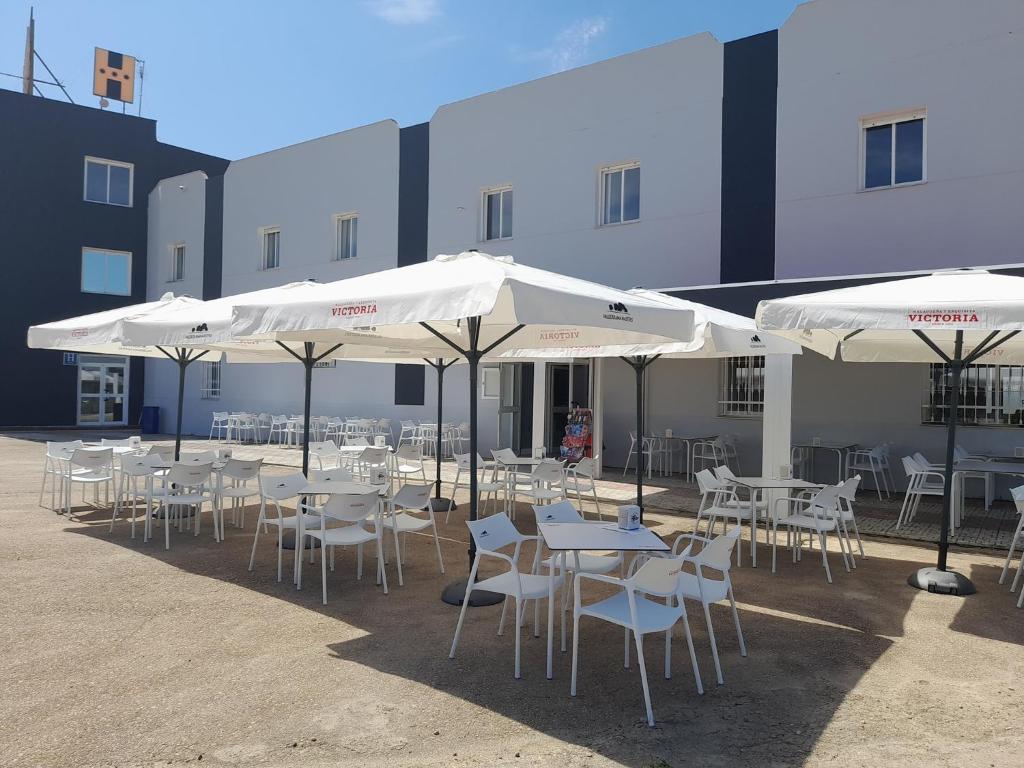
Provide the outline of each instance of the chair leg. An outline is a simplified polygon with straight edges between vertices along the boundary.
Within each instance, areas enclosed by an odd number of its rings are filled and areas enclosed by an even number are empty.
[[[1024,527],[1024,517],[1022,517],[1021,522],[1011,539],[1008,554],[1004,563],[998,582],[1000,584],[1004,583],[1014,552],[1016,543],[1022,532],[1022,527]]]
[[[503,633],[508,604],[512,596],[507,594],[502,603],[502,611],[499,620],[497,635],[501,636]]]
[[[715,667],[718,685],[724,684],[724,679],[722,673],[720,661],[717,648],[717,644],[714,632],[708,603],[702,601],[703,608],[711,646],[713,659]]]
[[[474,560],[467,582],[467,588],[462,605],[453,640],[449,656],[450,659],[454,658],[459,638],[464,622],[469,602],[468,598],[470,593],[471,585],[475,584],[479,561],[479,555]]]
[[[648,726],[653,727],[655,724],[652,708],[649,688],[646,671],[643,650],[643,635],[634,631],[635,642],[638,656],[638,663],[644,695]]]
[[[328,558],[324,552],[321,555],[322,587],[322,602],[325,606],[327,603],[327,562]]]
[[[524,601],[517,597],[515,601],[516,620],[515,625],[515,671],[514,675],[517,680],[521,678],[520,664],[521,652],[521,627],[524,605]]]
[[[821,549],[823,563],[826,573],[828,583],[832,584],[832,579],[829,565],[827,557],[827,548],[824,533],[819,533],[819,541]]]
[[[580,634],[579,623],[580,616],[574,609],[573,628],[572,670],[571,675],[570,695],[576,697],[577,687],[578,660],[579,638]]]
[[[730,602],[737,634],[741,656],[745,657],[747,656],[747,652],[736,605],[732,588],[730,583],[728,590],[728,595]]]
[[[399,586],[404,586],[404,579],[402,565],[402,552],[400,549],[398,527],[397,529],[397,521],[393,528],[392,527],[395,549],[396,564],[399,580]]]
[[[697,661],[690,627],[684,601],[682,605],[682,618],[684,625],[684,629],[693,672],[698,694],[702,695],[704,691],[699,668]]]

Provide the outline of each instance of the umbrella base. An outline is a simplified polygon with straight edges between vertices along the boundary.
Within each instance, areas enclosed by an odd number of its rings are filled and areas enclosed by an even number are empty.
[[[934,567],[925,567],[908,576],[908,584],[918,589],[939,594],[946,594],[960,596],[974,594],[976,589],[972,582],[966,576],[951,570],[942,571]]]
[[[282,549],[293,550],[297,547],[295,543],[296,536],[294,531],[289,530],[284,532],[282,538]],[[318,539],[307,538],[305,549],[313,549],[321,547]]]
[[[447,512],[449,509],[449,505],[452,510],[459,508],[450,499],[441,497],[439,498],[432,498],[430,502],[432,511],[435,512]]]
[[[461,606],[465,597],[468,583],[465,579],[448,585],[443,591],[441,597],[442,601],[450,605]],[[469,602],[469,607],[480,607],[498,604],[505,599],[505,595],[484,590],[474,590],[470,593]]]

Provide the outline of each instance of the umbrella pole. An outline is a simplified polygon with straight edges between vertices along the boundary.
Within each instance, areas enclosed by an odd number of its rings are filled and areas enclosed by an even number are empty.
[[[302,471],[304,475],[308,476],[309,460],[309,436],[310,422],[312,370],[316,360],[313,354],[314,346],[313,342],[304,342],[305,355],[302,361],[305,369],[304,408],[304,427],[303,438]]]
[[[425,360],[427,364],[434,368],[437,374],[437,412],[436,449],[435,453],[436,465],[435,496],[431,501],[431,505],[434,512],[446,511],[450,508],[457,509],[454,501],[442,496],[441,462],[442,450],[442,437],[441,428],[443,409],[443,396],[444,372],[452,363],[444,363],[443,359],[439,358],[435,361]]]
[[[644,424],[643,401],[644,364],[638,361],[634,365],[636,380],[636,404],[637,456],[636,465],[637,469],[636,486],[636,503],[640,510],[640,522],[643,523],[644,510],[643,497],[644,447]]]
[[[177,360],[178,368],[178,390],[176,424],[176,430],[174,454],[175,461],[180,460],[183,412],[183,402],[187,367],[190,361],[184,353],[184,350],[178,350],[178,356]]]
[[[936,567],[922,568],[908,578],[909,585],[931,592],[959,595],[968,595],[977,592],[973,584],[965,575],[947,569],[948,542],[950,519],[953,501],[953,477],[961,375],[964,366],[963,349],[963,330],[956,331],[953,357],[947,361],[951,375],[951,389],[948,407],[947,428],[947,440],[945,462],[945,476],[941,517],[938,562]]]

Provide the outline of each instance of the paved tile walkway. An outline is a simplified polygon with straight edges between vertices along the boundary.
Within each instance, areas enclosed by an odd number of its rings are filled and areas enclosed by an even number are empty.
[[[858,495],[857,518],[861,532],[868,535],[935,543],[938,539],[941,503],[938,499],[923,499],[913,522],[896,530],[896,523],[903,500],[902,494],[880,501],[873,490]],[[963,524],[950,538],[953,545],[1007,550],[1018,520],[1014,506],[1010,502],[998,501],[986,512],[981,499],[968,499],[965,506]],[[695,515],[700,499],[696,486],[677,475],[670,477],[654,477],[645,482],[645,500],[648,507],[661,511]],[[629,472],[623,477],[620,469],[608,468],[604,479],[597,482],[599,500],[611,506],[635,500],[635,473]],[[240,458],[263,457],[267,464],[285,467],[301,467],[301,450],[295,447],[232,444],[234,455]],[[32,432],[11,432],[8,436],[36,441],[73,439],[77,437],[88,440],[114,436],[109,431],[92,433],[82,430],[78,431]],[[208,450],[225,446],[221,440],[183,439],[182,448],[186,451]],[[455,466],[450,460],[442,463],[442,482],[449,486],[455,479]],[[170,445],[174,440],[166,435],[147,441]],[[433,479],[435,471],[433,461],[427,460],[427,477]]]

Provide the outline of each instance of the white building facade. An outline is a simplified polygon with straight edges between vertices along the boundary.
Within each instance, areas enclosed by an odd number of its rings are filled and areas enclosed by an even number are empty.
[[[1024,93],[1017,82],[1024,67],[1024,5],[1014,0],[968,4],[954,0],[816,0],[799,6],[781,29],[723,44],[706,33],[440,107],[428,124],[403,128],[389,120],[233,162],[220,181],[193,173],[160,182],[150,197],[148,294],[228,295],[299,279],[333,280],[472,248],[622,288],[645,285],[751,316],[758,300],[944,267],[1002,265],[1020,274],[1024,236]],[[793,362],[793,437],[890,444],[896,457],[917,450],[936,458],[942,447],[942,372],[925,365],[843,365],[808,352]],[[607,467],[622,467],[635,419],[633,372],[618,359],[501,366],[484,372],[481,393],[481,448],[556,449],[566,413],[573,403],[595,408],[601,426],[595,450]],[[737,435],[744,469],[760,469],[763,364],[756,360],[657,361],[647,384],[648,424],[654,432]],[[314,374],[314,414],[434,420],[435,376],[431,369],[395,371],[392,365],[342,363]],[[189,433],[206,434],[213,409],[296,414],[302,409],[299,366],[226,364],[215,377],[202,365],[189,373],[184,425]],[[964,402],[962,441],[968,448],[1005,453],[1022,444],[1024,371],[1008,368],[979,369]],[[173,370],[168,363],[147,362],[145,400],[173,418]],[[468,413],[466,373],[455,366],[446,375],[445,421],[462,422]],[[175,275],[175,244],[185,244],[184,276]]]

